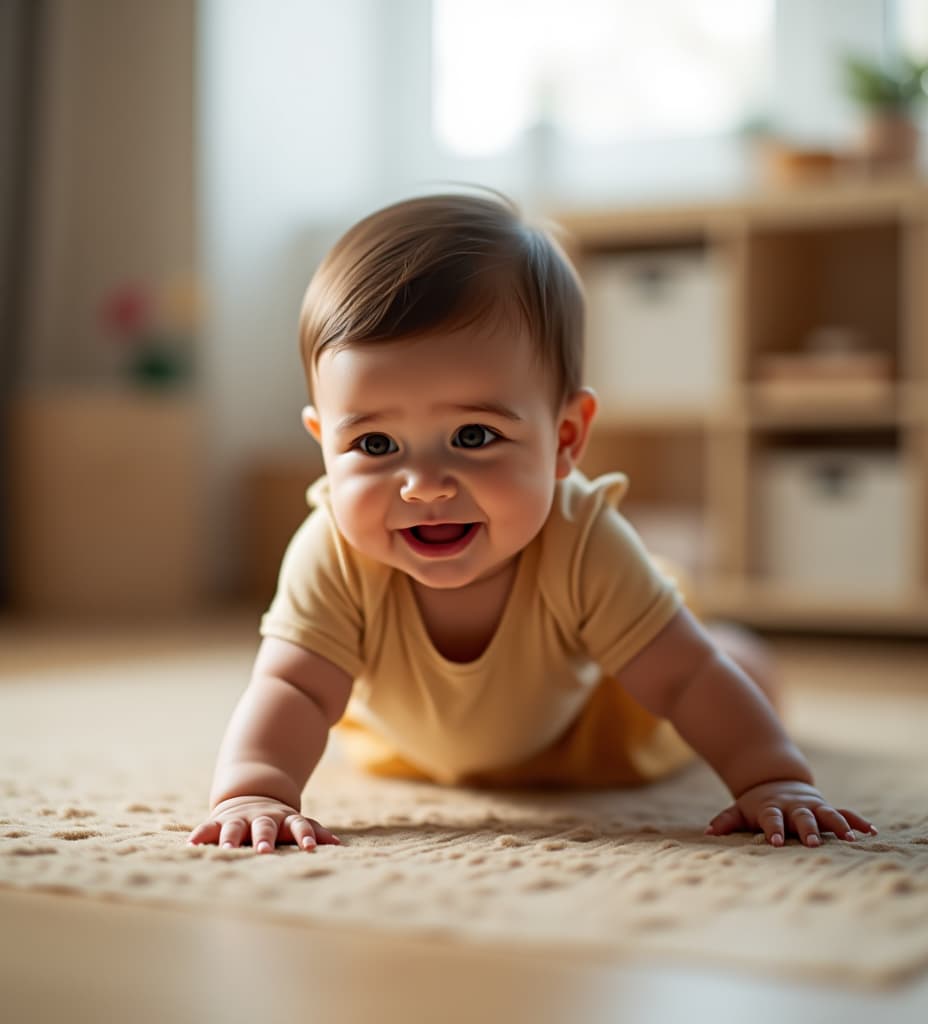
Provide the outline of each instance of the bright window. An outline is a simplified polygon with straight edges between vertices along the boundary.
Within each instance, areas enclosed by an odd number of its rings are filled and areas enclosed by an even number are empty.
[[[541,0],[433,0],[433,127],[439,144],[457,156],[486,156],[511,146],[539,117],[550,118],[561,132],[581,142],[606,143],[725,134],[768,106],[774,31],[774,0]]]
[[[899,31],[901,51],[912,58],[923,60],[928,59],[928,4],[923,0],[897,0],[896,13]]]

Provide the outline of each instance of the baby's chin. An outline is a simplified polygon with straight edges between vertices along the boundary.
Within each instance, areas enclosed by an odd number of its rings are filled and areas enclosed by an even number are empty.
[[[410,579],[424,587],[435,590],[451,591],[465,588],[476,582],[481,578],[479,573],[466,573],[450,571],[430,572],[418,572],[407,567],[400,568]]]
[[[440,567],[436,566],[428,571],[419,571],[406,565],[400,568],[408,577],[422,586],[436,590],[450,591],[462,589],[477,584],[488,582],[510,567],[513,559],[508,559],[498,565],[467,570],[461,566],[446,565]]]

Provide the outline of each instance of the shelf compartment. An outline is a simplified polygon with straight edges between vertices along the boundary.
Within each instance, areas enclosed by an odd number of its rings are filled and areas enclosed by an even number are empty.
[[[704,433],[699,430],[672,430],[659,428],[617,429],[596,424],[580,467],[590,478],[606,472],[620,471],[627,474],[631,482],[627,503],[631,505],[686,507],[701,507],[704,501],[706,462]]]
[[[813,226],[789,229],[755,228],[749,235],[747,250],[747,298],[746,309],[749,380],[761,380],[765,357],[803,353],[818,331],[844,332],[851,352],[871,353],[889,360],[892,376],[896,376],[900,362],[902,254],[902,230],[896,218],[864,224]]]
[[[747,391],[748,422],[755,428],[787,429],[808,428],[829,428],[852,430],[867,430],[875,428],[896,428],[904,418],[897,388],[887,382],[880,386],[848,384],[844,386],[822,386],[815,381],[816,386],[796,387],[790,394],[753,384]]]
[[[863,599],[897,600],[918,590],[922,583],[918,565],[918,519],[914,509],[919,476],[904,449],[883,444],[839,446],[831,435],[824,446],[814,437],[801,446],[766,446],[755,456],[751,490],[756,528],[752,553],[752,573],[776,586],[843,602],[851,594]]]
[[[615,429],[597,423],[580,468],[591,478],[607,472],[621,471],[630,477],[629,492],[620,509],[640,534],[649,550],[678,564],[694,581],[702,579],[715,570],[715,548],[706,514],[707,442],[705,432],[700,429],[670,429],[665,425],[655,428]]]
[[[726,256],[720,249],[700,247],[622,250],[600,253],[586,260],[583,268],[587,294],[587,373],[597,390],[604,413],[646,414],[653,409],[712,410],[729,399],[732,381],[730,324],[732,297],[732,277]]]

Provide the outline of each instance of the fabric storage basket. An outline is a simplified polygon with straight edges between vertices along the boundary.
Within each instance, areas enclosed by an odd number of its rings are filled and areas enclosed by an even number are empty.
[[[762,569],[770,581],[811,592],[827,592],[860,599],[899,594],[916,583],[917,545],[913,520],[913,482],[902,458],[895,454],[845,450],[820,450],[770,454],[761,463],[758,489]]]
[[[604,408],[627,412],[681,406],[693,409],[709,409],[725,396],[730,375],[727,359],[728,272],[722,260],[711,252],[672,249],[651,254],[630,253],[599,257],[584,269],[588,302],[588,381],[598,392]]]

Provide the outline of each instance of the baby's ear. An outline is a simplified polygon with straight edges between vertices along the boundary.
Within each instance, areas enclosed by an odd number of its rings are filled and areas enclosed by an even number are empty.
[[[581,459],[589,437],[590,428],[597,411],[598,403],[596,393],[590,387],[582,387],[566,401],[561,411],[558,424],[558,448],[556,464],[556,477],[561,480],[568,475]]]
[[[306,430],[321,444],[321,423],[315,407],[308,405],[302,409],[302,422]]]

